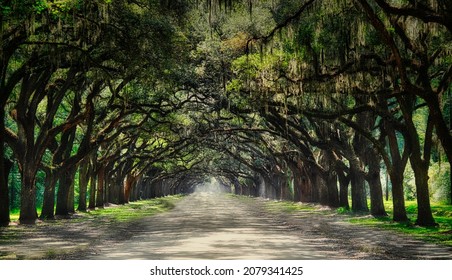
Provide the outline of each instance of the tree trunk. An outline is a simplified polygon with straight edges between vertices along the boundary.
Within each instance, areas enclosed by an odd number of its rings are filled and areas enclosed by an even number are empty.
[[[385,175],[385,200],[388,201],[389,201],[389,177],[388,170]]]
[[[405,204],[403,181],[403,177],[406,167],[409,151],[409,144],[404,147],[403,155],[401,157],[399,148],[398,141],[395,130],[391,122],[387,121],[385,124],[385,130],[388,137],[388,143],[392,161],[391,163],[387,164],[387,171],[389,174],[390,179],[392,188],[393,212],[393,220],[399,222],[405,222],[409,221],[406,211]]]
[[[329,172],[326,176],[326,182],[328,194],[328,206],[336,208],[339,207],[339,195],[337,185],[337,176],[335,172]]]
[[[55,196],[55,189],[57,181],[57,178],[52,170],[47,170],[46,173],[45,185],[42,210],[40,217],[42,219],[52,219],[54,218]]]
[[[121,185],[119,196],[121,204],[124,204],[128,202],[127,195],[128,191],[131,187],[133,180],[132,176],[129,174],[127,174]]]
[[[293,200],[294,202],[298,202],[302,201],[301,193],[302,185],[302,176],[297,164],[293,163],[294,162],[289,162],[289,168],[291,169],[293,181]]]
[[[86,211],[87,209],[87,191],[89,175],[89,160],[87,156],[81,163],[79,169],[79,199],[77,211]]]
[[[271,198],[271,188],[270,184],[269,179],[265,178],[267,177],[262,176],[261,196],[264,198]]]
[[[371,208],[371,214],[374,216],[387,216],[384,206],[383,197],[383,191],[380,176],[380,159],[377,153],[373,149],[369,149],[368,154],[367,160],[369,167],[368,181],[370,190]]]
[[[97,179],[96,174],[94,171],[91,171],[90,179],[89,184],[90,188],[89,189],[89,203],[88,208],[91,209],[95,209],[96,203],[96,183]]]
[[[415,175],[416,193],[418,208],[418,212],[416,224],[422,226],[435,226],[437,225],[433,217],[431,209],[428,185],[429,176],[428,175],[431,153],[433,130],[433,121],[430,113],[429,113],[426,130],[425,131],[425,138],[422,150],[418,134],[412,118],[405,118],[407,124],[412,150],[410,157],[410,162]]]
[[[280,178],[281,192],[281,200],[291,200],[289,189],[289,184],[288,179],[286,174],[281,174]]]
[[[0,226],[5,226],[9,225],[10,221],[10,210],[8,186],[8,180],[9,174],[13,164],[11,161],[3,157],[4,155],[2,140],[0,140],[1,147],[0,156],[0,214]],[[1,134],[3,130],[1,130],[0,133]]]
[[[133,186],[136,182],[136,177],[130,174],[128,174],[124,182],[124,201],[125,203],[129,203],[130,199],[130,196]]]
[[[319,163],[323,166],[323,170],[326,170],[321,172],[324,183],[325,181],[326,193],[326,205],[333,207],[339,207],[339,195],[337,185],[337,175],[335,166],[336,164],[334,154],[331,150],[323,150],[321,159]]]
[[[282,186],[280,178],[280,174],[278,173],[274,173],[273,176],[272,180],[272,184],[274,188],[274,199],[279,200],[283,200],[282,196],[283,190],[282,191]]]
[[[127,177],[131,176],[130,180],[128,177],[126,180],[127,181],[129,181],[128,185],[124,186],[124,203],[129,203],[131,197],[132,191],[134,188],[137,182],[137,178],[135,176],[129,175]]]
[[[350,208],[349,203],[349,198],[348,194],[349,190],[349,184],[350,180],[348,176],[346,175],[344,171],[340,170],[338,172],[338,177],[340,185],[339,202],[339,206],[344,208],[347,210],[351,209]]]
[[[106,170],[105,165],[101,165],[99,168],[97,175],[97,183],[96,202],[96,207],[104,208],[104,190],[105,176],[105,172]]]
[[[438,226],[434,219],[431,210],[428,183],[429,178],[428,173],[428,163],[424,163],[422,160],[416,159],[412,157],[410,160],[412,168],[415,174],[416,194],[418,209],[416,224],[420,226]]]
[[[38,217],[36,209],[36,173],[33,168],[27,166],[23,168],[22,172],[21,189],[21,200],[20,215],[19,220],[21,224],[35,224]]]
[[[321,198],[321,191],[322,193],[321,186],[321,178],[317,171],[310,167],[308,179],[306,181],[306,185],[311,187],[310,188],[311,194],[310,199],[311,200],[307,202],[312,202],[316,203],[320,202]]]
[[[351,190],[352,202],[352,211],[357,212],[367,212],[369,211],[367,203],[367,199],[365,187],[365,181],[364,176],[360,170],[356,167],[351,164],[350,169]]]
[[[404,222],[409,221],[406,211],[403,187],[403,173],[398,173],[398,171],[397,171],[390,172],[390,176],[392,188],[393,206],[393,220],[399,222]]]
[[[135,186],[132,190],[130,198],[130,201],[133,202],[138,200],[138,193],[139,189],[141,189],[143,183],[143,179],[140,177],[135,185]]]
[[[70,168],[70,174],[69,172],[70,179],[68,179],[70,182],[68,193],[67,205],[68,213],[71,214],[75,213],[75,177],[77,169],[77,166],[75,166]]]
[[[295,172],[293,172],[293,187],[294,195],[293,200],[296,202],[301,202],[302,200],[301,192],[302,184],[302,179],[300,174]]]
[[[372,145],[369,140],[365,138],[365,136],[357,132],[356,131],[353,139],[351,157],[349,158],[350,166],[351,191],[352,199],[352,211],[369,211],[367,203],[367,197],[364,171],[366,166],[368,165],[369,157],[375,156],[373,154],[369,156],[369,150],[371,149]],[[372,131],[376,120],[376,115],[372,111],[369,111],[358,114],[356,122],[358,126],[367,131]],[[366,103],[371,101],[370,96],[366,96],[359,99],[358,103]]]
[[[103,192],[104,202],[104,206],[109,206],[110,203],[117,203],[117,197],[112,197],[112,192],[115,192],[115,188],[117,188],[118,187],[112,185],[116,185],[116,180],[113,178],[111,170],[113,168],[108,163],[105,168],[104,175],[104,181],[103,185],[104,187]]]
[[[9,172],[13,172],[13,178],[11,178],[11,185],[9,186],[10,188],[9,204],[10,209],[14,209],[18,207],[18,205],[16,201],[17,192],[16,188],[17,176],[15,176],[17,172],[16,171],[16,166],[13,162],[12,170]]]
[[[75,171],[75,167],[65,170],[62,174],[59,179],[59,186],[57,194],[57,198],[56,213],[54,214],[61,216],[67,216],[71,213],[70,210],[71,210],[69,206],[70,202],[71,190],[73,191],[74,179]]]
[[[104,184],[105,188],[104,193],[105,191],[104,199],[105,197],[105,205],[107,206],[111,203],[115,204],[119,204],[118,201],[117,189],[118,189],[117,179],[112,172],[111,172],[109,167],[107,166],[105,174],[105,180]]]
[[[159,181],[151,181],[149,185],[148,185],[146,189],[143,193],[143,199],[154,198],[158,197],[160,196],[159,191]]]

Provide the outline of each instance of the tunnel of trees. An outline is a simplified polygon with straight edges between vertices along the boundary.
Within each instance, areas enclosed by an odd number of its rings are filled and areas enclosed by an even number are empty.
[[[239,194],[322,204],[385,217],[384,199],[392,199],[394,221],[407,221],[405,200],[416,199],[418,208],[417,225],[435,226],[430,204],[432,200],[451,204],[452,123],[452,0],[101,0],[0,0],[0,76],[0,224],[9,225],[11,210],[20,209],[20,223],[35,223],[37,219],[50,219],[106,205],[193,191],[193,187],[214,177],[229,191]]]

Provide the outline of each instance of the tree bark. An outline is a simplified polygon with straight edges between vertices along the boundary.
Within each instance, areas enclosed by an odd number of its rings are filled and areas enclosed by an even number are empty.
[[[90,179],[89,184],[89,203],[88,208],[91,209],[95,209],[96,205],[96,187],[97,177],[95,172],[91,171]]]
[[[20,205],[18,205],[16,200],[17,192],[16,188],[17,182],[16,170],[16,166],[13,162],[12,171],[11,169],[10,173],[13,172],[13,178],[11,178],[11,185],[9,186],[10,190],[9,201],[10,206],[9,204],[10,209],[14,209],[18,207]],[[20,182],[19,183],[20,185]]]
[[[399,222],[405,222],[409,221],[406,211],[403,187],[403,173],[397,174],[399,172],[395,171],[390,173],[390,177],[392,186],[393,208],[394,213],[393,214],[393,220]]]
[[[355,166],[351,162],[350,171],[351,188],[352,204],[352,211],[357,212],[367,212],[369,211],[367,203],[367,197],[365,187],[365,180],[364,176],[359,168]]]
[[[433,124],[429,115],[427,127],[425,135],[424,152],[423,159],[420,150],[420,142],[417,136],[413,122],[408,122],[411,141],[412,141],[413,151],[410,157],[410,162],[415,175],[416,191],[416,195],[418,210],[416,224],[422,226],[436,226],[437,224],[434,219],[431,210],[428,183],[429,178],[428,173],[430,161],[431,140],[433,129]]]
[[[125,178],[120,186],[121,186],[119,194],[120,202],[122,204],[124,204],[128,202],[127,199],[128,201],[127,197],[128,189],[130,189],[133,182],[133,179],[131,175],[129,174],[127,174]]]
[[[69,172],[70,179],[70,183],[68,193],[67,205],[68,213],[71,214],[75,213],[75,177],[77,169],[77,166],[74,166],[70,168],[70,174]]]
[[[348,210],[350,209],[349,200],[349,184],[350,180],[343,170],[338,170],[338,177],[340,186],[339,201],[339,207],[342,207]]]
[[[10,221],[10,204],[8,186],[8,180],[9,174],[13,164],[11,161],[3,157],[4,151],[2,145],[0,153],[0,210],[0,226],[5,226],[9,225]],[[1,145],[1,139],[0,142]]]
[[[416,224],[420,226],[438,226],[434,219],[432,213],[430,204],[430,200],[428,186],[428,165],[426,168],[426,164],[419,161],[415,159],[410,159],[413,170],[415,174],[416,192],[416,196],[418,208],[418,212],[417,217]]]
[[[38,217],[36,209],[36,172],[35,168],[26,165],[23,166],[22,175],[21,186],[22,184],[21,193],[21,200],[20,215],[19,220],[21,224],[35,224]]]
[[[55,202],[55,192],[56,184],[58,179],[55,175],[54,171],[50,170],[46,170],[45,188],[44,191],[43,204],[41,213],[40,218],[43,219],[52,219],[54,218],[54,214],[55,208],[54,210]]]
[[[299,174],[299,171],[294,168],[290,168],[292,169],[293,179],[293,190],[294,194],[293,198],[294,202],[298,202],[302,201],[301,195],[302,179],[301,174]]]
[[[368,178],[367,180],[369,184],[370,191],[371,207],[371,214],[374,216],[387,216],[384,205],[383,198],[383,191],[380,176],[380,158],[374,149],[370,148],[368,152],[367,160],[369,168]]]
[[[59,186],[57,194],[56,215],[65,217],[69,215],[70,214],[69,203],[70,192],[73,184],[74,184],[74,176],[75,172],[74,169],[76,168],[70,168],[70,169],[63,171],[62,174],[59,179]]]
[[[103,208],[104,206],[105,201],[104,200],[104,191],[105,177],[105,173],[106,169],[105,165],[101,165],[97,173],[97,183],[96,202],[96,207]]]
[[[262,176],[263,180],[263,191],[262,196],[265,198],[273,199],[275,198],[274,193],[274,188],[272,184],[273,183],[271,179],[268,176],[264,175]]]
[[[315,172],[309,170],[309,166],[303,163],[300,158],[298,159],[293,167],[294,176],[298,176],[296,178],[297,182],[299,191],[299,201],[304,202],[318,202],[318,189],[315,183],[317,176]]]
[[[286,176],[288,176],[285,174],[280,174],[279,180],[280,182],[281,192],[280,197],[281,195],[281,200],[289,200],[291,199],[289,189],[289,184],[288,180]]]
[[[337,184],[337,179],[338,181],[336,169],[335,167],[336,165],[334,154],[331,150],[323,150],[322,153],[323,155],[321,165],[322,163],[324,171],[321,173],[324,181],[325,182],[327,199],[326,204],[331,207],[335,207],[335,208],[339,207],[339,196]]]
[[[130,199],[130,195],[134,185],[136,183],[137,177],[134,176],[130,174],[129,173],[126,177],[126,178],[124,181],[124,203],[129,203]]]
[[[405,103],[401,102],[402,109],[404,113],[404,117],[409,137],[410,145],[412,148],[412,152],[410,156],[410,162],[414,172],[416,187],[416,194],[418,210],[416,224],[422,226],[435,226],[437,225],[433,217],[430,204],[430,199],[428,185],[428,173],[430,162],[434,123],[430,112],[427,121],[427,127],[426,127],[424,144],[422,149],[417,130],[412,118],[412,108],[410,103]]]
[[[87,209],[87,193],[89,178],[89,159],[87,156],[81,163],[79,167],[79,198],[77,211],[86,211]]]
[[[339,207],[339,196],[337,184],[337,174],[334,172],[329,172],[326,176],[326,182],[328,194],[328,206],[336,208]]]
[[[89,166],[90,164],[89,171],[90,176],[89,174],[90,179],[89,186],[90,186],[89,191],[89,203],[88,208],[91,209],[95,209],[96,205],[96,191],[97,185],[96,187],[97,179],[97,170],[98,166],[97,161],[97,154],[96,150],[93,150],[89,156]]]
[[[399,142],[397,138],[395,130],[391,122],[386,121],[384,127],[386,133],[388,138],[388,143],[389,149],[391,156],[391,162],[387,163],[386,164],[390,179],[392,188],[393,212],[393,220],[399,222],[405,222],[409,221],[406,211],[405,204],[403,181],[403,176],[405,171],[408,158],[410,151],[409,145],[405,145],[402,156],[400,154],[399,146]]]

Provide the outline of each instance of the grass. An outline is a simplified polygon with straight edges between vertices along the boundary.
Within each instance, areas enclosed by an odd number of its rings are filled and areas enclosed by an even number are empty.
[[[385,208],[388,214],[388,217],[374,217],[368,214],[356,213],[344,208],[331,209],[326,207],[321,207],[315,204],[297,203],[286,201],[268,201],[265,205],[266,209],[271,212],[280,212],[293,213],[298,211],[309,212],[315,214],[321,214],[325,215],[336,214],[343,215],[351,223],[364,225],[393,231],[409,235],[415,238],[421,239],[425,241],[448,246],[452,246],[452,206],[436,203],[431,204],[434,218],[438,225],[437,227],[422,227],[415,225],[417,213],[417,206],[416,201],[406,201],[406,208],[408,217],[411,221],[403,223],[392,221],[393,209],[391,201],[385,201]]]
[[[174,208],[174,202],[183,197],[182,195],[177,195],[173,196],[169,196],[165,197],[139,201],[123,205],[115,205],[110,207],[100,208],[96,208],[96,210],[91,210],[85,213],[79,212],[77,213],[80,214],[80,219],[97,217],[109,219],[120,222],[138,219],[142,217],[152,215],[169,210]],[[18,221],[19,219],[20,209],[15,209],[10,212],[10,217],[11,221]],[[42,209],[37,209],[38,213],[40,213]],[[74,223],[78,221],[78,219],[74,219]]]
[[[34,226],[18,226],[0,227],[0,260],[5,259],[58,259],[85,251],[87,245],[83,243],[79,245],[80,236],[74,237],[71,230],[68,231],[59,229],[77,229],[80,224],[80,229],[86,231],[92,228],[103,234],[107,229],[109,233],[116,232],[120,232],[123,239],[131,223],[138,222],[142,218],[148,217],[174,208],[176,201],[182,198],[182,195],[177,195],[128,203],[124,205],[113,205],[104,208],[100,208],[86,212],[78,212],[69,219],[64,219],[46,220],[38,223]],[[74,245],[64,248],[43,243],[35,247],[30,252],[21,250],[17,251],[3,248],[14,248],[15,245],[21,243],[21,239],[33,237],[45,236],[50,231],[61,232],[61,234],[55,234],[54,238],[60,238],[64,239],[68,233],[74,240],[68,242]],[[19,214],[16,210],[11,216],[12,220],[19,218]]]
[[[313,211],[318,209],[312,205],[304,203],[298,203],[289,201],[269,200],[264,204],[266,210],[272,213],[283,212],[288,213],[292,213],[298,211]],[[230,194],[226,194],[229,196],[242,201],[242,202],[250,204],[256,197],[242,195]]]
[[[156,198],[151,200],[147,200],[132,202],[126,205],[123,205],[97,209],[96,210],[87,212],[87,217],[99,217],[116,221],[120,222],[127,221],[132,221],[141,218],[145,216],[149,216],[170,210],[174,207],[174,203],[182,197],[180,194],[175,196],[169,196],[160,198]]]
[[[385,202],[385,208],[388,213],[389,217],[373,217],[368,215],[364,216],[355,216],[348,219],[351,223],[369,226],[400,232],[426,241],[449,246],[452,246],[452,206],[435,203],[432,203],[432,212],[435,220],[439,225],[436,227],[422,227],[415,225],[417,213],[417,205],[415,201],[406,201],[406,209],[409,220],[409,222],[394,222],[392,219],[393,211],[392,202]],[[346,215],[353,215],[346,212]]]
[[[11,221],[15,221],[19,220],[20,210],[21,209],[12,209],[14,210],[10,211],[10,219]]]
[[[311,212],[318,211],[318,209],[312,205],[304,203],[299,203],[288,201],[269,201],[269,202],[265,204],[267,210],[271,212],[276,212],[281,211],[287,213],[293,213],[299,211],[306,211]]]

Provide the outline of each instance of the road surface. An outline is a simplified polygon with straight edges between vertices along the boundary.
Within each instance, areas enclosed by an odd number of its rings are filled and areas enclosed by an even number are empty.
[[[244,200],[217,193],[202,192],[191,195],[178,202],[175,208],[168,212],[144,219],[132,230],[136,231],[131,238],[120,242],[109,242],[99,245],[93,254],[87,257],[94,259],[137,259],[173,259],[225,259],[229,260],[244,259],[359,259],[452,259],[452,249],[426,243],[388,232],[349,224],[336,215],[313,215],[308,213],[286,214],[273,214],[263,209],[266,201],[252,200]]]

